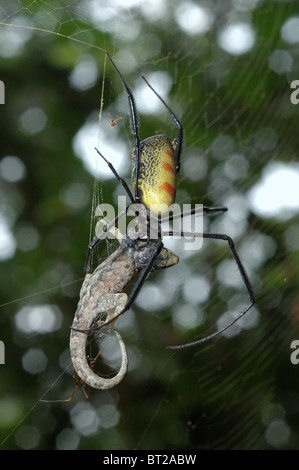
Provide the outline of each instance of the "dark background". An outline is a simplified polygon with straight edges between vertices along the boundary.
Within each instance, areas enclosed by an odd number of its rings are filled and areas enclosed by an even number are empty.
[[[230,1],[194,2],[213,11],[213,20],[205,34],[188,34],[180,29],[175,18],[178,7],[187,7],[189,2],[167,2],[164,14],[158,18],[152,13],[151,6],[121,8],[118,2],[105,2],[106,7],[90,2],[68,2],[38,3],[1,1],[0,34],[3,51],[19,37],[23,45],[16,54],[0,55],[0,78],[5,84],[5,104],[0,107],[1,137],[1,157],[17,156],[25,167],[25,176],[14,183],[1,174],[1,211],[16,242],[16,251],[2,258],[0,276],[0,339],[5,343],[6,363],[0,366],[0,438],[3,449],[299,449],[299,367],[290,363],[291,342],[299,338],[298,309],[299,254],[288,240],[298,232],[298,219],[286,209],[274,216],[261,216],[252,210],[248,194],[270,162],[290,163],[297,159],[298,139],[298,107],[290,103],[290,82],[299,78],[298,43],[289,44],[282,37],[281,29],[286,20],[299,13],[296,1],[234,2]],[[117,59],[117,63],[133,89],[140,84],[140,75],[158,71],[167,72],[172,79],[168,102],[184,124],[186,137],[178,188],[177,203],[202,203],[213,206],[229,205],[229,213],[206,222],[207,231],[224,231],[233,236],[252,281],[258,299],[252,323],[230,338],[221,337],[192,349],[174,352],[165,349],[166,345],[188,342],[213,332],[218,318],[240,299],[246,306],[247,294],[239,279],[228,286],[223,280],[232,273],[219,270],[225,260],[231,260],[227,244],[206,242],[200,251],[182,259],[180,264],[164,273],[155,274],[147,281],[153,290],[135,304],[119,327],[129,349],[132,369],[115,391],[91,391],[87,401],[79,388],[71,403],[41,403],[39,399],[63,399],[70,396],[74,386],[70,368],[63,374],[69,363],[68,350],[69,332],[84,274],[83,268],[89,240],[93,201],[114,202],[113,193],[124,194],[113,178],[97,183],[74,153],[73,138],[88,119],[97,122],[99,114],[105,49],[116,57],[118,53],[129,53],[135,61]],[[16,327],[15,318],[23,307],[48,306],[60,310],[60,327],[49,333],[25,333]],[[234,21],[247,21],[256,32],[255,45],[245,55],[232,55],[220,48],[218,37],[222,27]],[[103,99],[105,108],[114,116],[126,116],[126,101],[118,101],[123,89],[111,66],[107,64]],[[175,137],[177,131],[166,113],[144,115],[138,102],[142,138],[161,133]],[[69,78],[74,66],[87,57],[97,64],[98,76],[94,86],[79,91],[70,85]],[[133,145],[128,119],[118,121],[115,128],[109,128],[106,114],[101,125],[110,146],[115,138],[122,138],[127,147],[123,177],[130,179],[130,149]],[[48,119],[41,131],[30,134],[22,128],[21,117],[31,107],[41,108]],[[191,305],[194,312],[201,311],[204,319],[197,328],[180,329],[170,320],[179,311],[183,313]],[[269,68],[269,58],[275,50],[287,51],[293,59],[291,71],[278,74]],[[39,373],[30,373],[22,365],[28,351],[40,351],[47,362]],[[199,277],[208,281],[210,293],[206,301],[198,305],[188,298],[196,289],[191,282]],[[188,177],[200,167],[183,164],[192,153],[200,158],[202,175],[196,182]],[[66,202],[66,195],[78,182],[80,191],[73,205]],[[114,247],[103,242],[99,256],[103,260]],[[162,307],[154,310],[156,288],[162,295]],[[99,142],[90,143],[90,154],[97,158],[93,149]],[[240,169],[235,154],[242,154]],[[270,130],[269,142],[263,129]],[[105,21],[107,11],[115,13]],[[166,293],[172,300],[163,302]],[[37,241],[31,246],[33,234]]]

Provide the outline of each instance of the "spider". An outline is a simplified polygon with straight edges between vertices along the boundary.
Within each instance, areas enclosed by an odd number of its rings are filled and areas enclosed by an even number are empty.
[[[167,135],[155,135],[140,142],[138,117],[134,98],[131,89],[107,51],[106,55],[120,78],[128,98],[130,115],[131,129],[135,142],[135,146],[132,152],[132,183],[134,196],[126,182],[118,174],[111,163],[96,149],[98,153],[108,165],[114,175],[124,188],[131,202],[126,208],[117,215],[115,219],[106,226],[101,234],[95,238],[89,246],[84,270],[88,269],[90,254],[95,247],[105,235],[129,209],[132,205],[139,204],[146,212],[146,220],[144,224],[144,235],[140,237],[145,245],[151,242],[148,229],[152,215],[152,204],[157,203],[159,207],[163,204],[169,209],[175,201],[176,185],[176,178],[180,170],[180,162],[183,145],[184,128],[180,121],[156,90],[152,87],[143,75],[142,79],[162,103],[172,118],[178,130],[177,138],[172,142]],[[237,317],[226,326],[207,336],[189,343],[175,346],[167,346],[171,349],[185,348],[196,345],[215,337],[229,328],[243,316],[255,304],[255,299],[252,286],[237,252],[231,237],[225,234],[209,233],[192,233],[192,236],[197,236],[206,239],[222,240],[226,242],[237,265],[250,299],[250,303]],[[123,310],[110,320],[101,325],[85,330],[77,330],[88,332],[108,325],[117,318],[124,314],[131,306],[142,286],[146,278],[151,271],[155,260],[163,248],[162,235],[173,236],[190,236],[190,233],[169,231],[164,233],[161,228],[161,218],[158,224],[157,237],[152,255],[148,260]],[[204,215],[216,215],[228,211],[225,207],[208,208],[204,206],[202,210]],[[196,214],[196,208],[187,214],[189,214]],[[168,220],[173,220],[175,216],[169,216]],[[183,213],[181,217],[187,215]]]
[[[74,364],[73,367],[73,377],[75,381],[75,386],[69,398],[63,399],[58,399],[50,400],[42,399],[38,400],[41,402],[48,403],[64,403],[72,401],[73,398],[76,392],[80,385],[85,398],[87,399],[89,398],[89,394],[90,393],[85,390],[86,385],[83,380],[79,377],[75,369]],[[91,360],[88,360],[88,365],[90,368],[92,370],[96,362],[99,355],[100,355],[101,351],[99,351],[95,358]]]
[[[117,117],[113,119],[111,114],[109,113],[108,112],[109,118],[109,123],[108,127],[110,128],[111,127],[115,127],[116,123],[120,120],[125,119],[125,117]]]

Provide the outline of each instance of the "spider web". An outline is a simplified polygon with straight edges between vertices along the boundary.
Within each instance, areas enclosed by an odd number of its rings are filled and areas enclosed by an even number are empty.
[[[3,159],[0,166],[3,229],[1,283],[1,339],[5,345],[5,365],[1,365],[0,426],[2,449],[237,449],[298,448],[298,372],[290,360],[291,342],[298,337],[298,223],[290,204],[273,215],[256,211],[249,192],[262,180],[271,161],[290,166],[296,161],[298,108],[290,103],[290,82],[298,77],[297,43],[287,38],[287,22],[298,14],[296,2],[246,0],[202,2],[126,2],[60,1],[53,2],[35,1],[1,1],[0,14],[1,61],[0,78],[5,84],[5,105],[1,107],[3,128]],[[149,277],[132,308],[118,323],[129,350],[130,370],[117,390],[90,393],[88,401],[79,390],[70,403],[39,403],[40,398],[59,399],[70,397],[73,387],[68,348],[69,330],[78,300],[87,245],[95,233],[94,208],[102,201],[117,204],[117,197],[125,192],[109,174],[93,149],[97,145],[128,182],[130,175],[130,150],[134,144],[129,128],[127,100],[117,75],[105,66],[104,50],[108,49],[133,90],[139,112],[141,138],[160,133],[175,137],[176,131],[168,115],[143,88],[140,77],[143,73],[165,98],[184,125],[186,135],[176,201],[180,204],[201,203],[208,206],[228,206],[229,213],[205,220],[205,231],[231,234],[254,287],[258,304],[238,324],[216,340],[182,351],[165,350],[165,345],[185,343],[204,336],[223,326],[249,303],[248,296],[225,242],[205,242],[201,251],[185,252],[182,240],[168,240],[164,243],[181,257],[179,265]],[[103,243],[92,263],[101,262],[116,246],[109,241]],[[126,117],[109,128],[109,112],[113,118]],[[277,185],[273,194],[285,195]],[[236,39],[227,42],[233,30]],[[247,38],[242,47],[242,30]],[[108,348],[106,357],[116,353]]]

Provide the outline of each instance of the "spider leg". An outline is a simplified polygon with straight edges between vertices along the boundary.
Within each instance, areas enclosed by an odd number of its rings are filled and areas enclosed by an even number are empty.
[[[176,219],[180,218],[184,218],[184,217],[203,213],[203,215],[215,216],[223,213],[227,211],[227,207],[217,207],[211,208],[204,206],[196,208],[195,208],[189,211],[186,211],[182,213],[176,214],[172,214],[168,216],[164,217],[160,219],[160,222],[170,222]]]
[[[163,232],[163,235],[174,236],[195,236],[204,238],[209,239],[215,239],[222,240],[227,242],[230,250],[236,262],[250,298],[250,304],[246,307],[244,311],[239,314],[236,318],[227,325],[219,330],[203,338],[193,342],[181,345],[173,346],[167,346],[167,349],[181,349],[197,345],[207,341],[217,336],[222,333],[228,329],[249,311],[254,304],[256,300],[254,294],[253,289],[246,272],[237,252],[233,241],[231,237],[225,234],[201,233],[203,234],[188,232]]]
[[[180,170],[180,159],[182,151],[184,130],[183,126],[179,120],[167,104],[154,88],[152,87],[144,76],[142,76],[142,78],[149,87],[155,94],[162,103],[166,108],[170,114],[175,123],[178,128],[177,147],[176,158],[176,173],[178,174]]]
[[[88,270],[89,261],[91,254],[91,253],[98,243],[103,239],[106,234],[111,228],[115,226],[119,219],[126,214],[128,210],[131,206],[131,204],[130,204],[117,215],[114,220],[111,221],[105,228],[98,237],[94,237],[96,238],[89,244],[84,269],[85,272],[89,271]]]
[[[79,381],[77,379],[77,382],[74,388],[72,393],[69,398],[65,399],[49,400],[47,400],[41,399],[40,402],[51,403],[59,403],[70,402],[74,396],[77,389],[78,389],[79,385]],[[85,390],[84,393],[84,394],[86,398],[85,392],[86,394]],[[84,391],[84,388],[83,389]]]
[[[125,179],[121,178],[117,172],[114,167],[103,155],[96,147],[95,149],[96,151],[107,164],[111,171],[114,175],[117,180],[121,183],[128,195],[133,205],[135,202],[135,201],[131,191],[127,184],[124,180]]]
[[[51,403],[57,403],[70,402],[75,394],[75,393],[79,386],[79,379],[73,365],[74,375],[75,376],[73,376],[76,382],[75,386],[69,398],[65,399],[49,400],[40,399],[40,402]]]
[[[79,329],[72,327],[70,329],[84,333],[88,333],[92,331],[96,331],[110,325],[113,321],[114,322],[128,310],[131,306],[138,294],[151,269],[156,258],[159,254],[164,246],[162,240],[159,240],[152,254],[148,260],[147,264],[141,273],[139,278],[131,293],[125,306],[122,311],[117,314],[107,321],[98,326],[92,327],[88,329]]]
[[[106,50],[106,55],[120,78],[122,82],[128,97],[130,111],[131,123],[131,130],[135,140],[135,151],[136,163],[134,179],[135,181],[135,203],[139,203],[140,199],[138,192],[138,184],[137,184],[139,172],[140,150],[140,142],[139,131],[138,116],[135,101],[132,92],[123,76],[116,66],[108,52]]]
[[[215,207],[211,208],[204,206],[203,207],[203,211],[204,215],[208,215],[215,216],[221,214],[225,212],[227,212],[228,208],[226,207]]]

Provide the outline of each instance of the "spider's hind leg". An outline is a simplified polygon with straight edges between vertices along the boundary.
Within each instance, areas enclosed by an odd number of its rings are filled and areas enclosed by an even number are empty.
[[[249,305],[233,320],[229,324],[217,331],[203,338],[193,342],[181,345],[173,346],[168,346],[167,349],[181,349],[197,345],[207,341],[217,336],[222,333],[228,329],[249,311],[255,303],[255,298],[252,286],[244,267],[240,259],[236,249],[233,241],[231,237],[225,234],[205,233],[200,233],[174,232],[170,232],[166,235],[173,236],[195,236],[204,238],[208,239],[221,240],[226,241],[238,267],[245,286],[247,290],[250,300]]]

